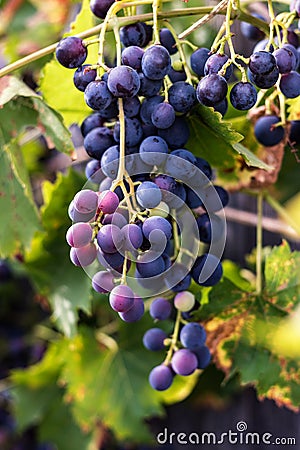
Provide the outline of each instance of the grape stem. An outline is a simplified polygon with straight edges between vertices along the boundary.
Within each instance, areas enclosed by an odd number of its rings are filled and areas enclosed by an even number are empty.
[[[172,336],[171,342],[165,360],[163,364],[165,365],[169,365],[171,361],[173,354],[174,350],[176,350],[179,332],[180,325],[181,321],[181,312],[182,311],[178,310],[175,322],[174,329]]]
[[[161,7],[162,2],[160,1],[162,0],[153,0],[152,6],[153,16],[153,28],[154,44],[160,44],[159,26],[158,17]]]

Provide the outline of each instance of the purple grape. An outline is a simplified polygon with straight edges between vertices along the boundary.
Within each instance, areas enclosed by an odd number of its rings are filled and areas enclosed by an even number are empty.
[[[124,215],[118,212],[116,212],[112,214],[106,214],[102,221],[102,224],[105,225],[109,224],[113,224],[119,227],[120,228],[122,228],[128,224],[128,222]]]
[[[240,28],[242,33],[246,38],[250,40],[257,41],[264,38],[265,34],[263,31],[258,28],[247,22],[241,22]],[[257,18],[265,22],[265,18],[259,14],[253,13],[252,12],[252,16]]]
[[[300,94],[300,75],[297,71],[292,71],[290,72],[282,75],[280,81],[280,85],[279,83],[280,90],[284,95],[285,97],[290,98],[295,98],[299,96]]]
[[[147,124],[152,125],[152,119],[151,121],[152,114],[155,110],[158,104],[162,103],[165,99],[161,96],[155,95],[152,97],[148,98],[144,99],[144,100],[141,106],[140,113],[141,120],[142,120],[144,124]]]
[[[226,97],[221,101],[221,102],[213,106],[214,110],[218,112],[224,117],[228,109],[228,101]]]
[[[211,244],[212,234],[212,228],[214,235],[214,239],[217,240],[223,235],[224,231],[224,226],[221,219],[217,215],[211,214],[203,214],[196,219],[197,224],[199,232],[200,241],[207,244]]]
[[[288,48],[284,46],[283,47],[276,50],[273,54],[276,60],[276,63],[280,73],[286,73],[291,72],[291,71],[296,69],[297,65],[297,60],[295,54]]]
[[[93,128],[103,127],[104,121],[103,117],[98,113],[96,112],[86,117],[82,123],[80,128],[83,136],[84,138]]]
[[[87,163],[85,170],[85,175],[87,179],[97,184],[100,184],[105,177],[101,169],[101,165],[99,160],[93,159]]]
[[[257,93],[255,87],[251,83],[247,82],[237,82],[233,87],[230,93],[230,100],[233,107],[237,109],[242,111],[251,109],[255,104],[257,100]]]
[[[106,293],[111,292],[114,287],[115,287],[114,282],[114,275],[106,271],[99,271],[93,276],[92,281],[92,286],[95,291],[101,293]]]
[[[150,235],[152,231],[159,230],[165,235],[167,240],[171,239],[172,233],[172,229],[171,225],[165,218],[157,216],[153,216],[146,219],[143,224],[142,229],[144,235],[148,240],[150,237]]]
[[[135,322],[139,321],[142,317],[144,313],[144,303],[141,297],[135,296],[133,305],[128,311],[124,312],[119,312],[119,315],[122,320],[129,323]]]
[[[279,77],[279,71],[277,67],[275,67],[275,69],[269,73],[264,75],[258,74],[254,74],[253,75],[251,71],[248,72],[250,81],[255,84],[255,85],[261,89],[268,89],[274,86],[276,83]]]
[[[120,313],[123,313],[128,311],[133,307],[134,303],[134,294],[131,288],[125,285],[119,285],[115,287],[114,287],[111,292],[109,296],[109,301],[112,308],[114,310]]]
[[[210,55],[210,50],[206,48],[199,48],[199,49],[193,52],[190,59],[191,67],[194,72],[198,75],[199,78],[204,76],[204,67],[206,62]]]
[[[122,64],[128,66],[129,66],[138,71],[141,70],[141,65],[142,57],[144,53],[144,50],[137,46],[133,45],[132,46],[126,47],[122,52]]]
[[[207,346],[202,346],[202,347],[194,351],[194,353],[196,356],[198,363],[197,368],[200,369],[204,369],[209,365],[211,358],[211,354]]]
[[[161,320],[165,320],[169,318],[171,314],[172,310],[172,308],[171,303],[167,300],[163,298],[155,298],[157,299],[153,300],[150,306],[150,314],[153,319]]]
[[[168,75],[172,83],[174,83],[180,81],[185,81],[187,77],[186,74],[187,73],[183,70],[175,70],[172,66],[169,71]]]
[[[173,107],[176,112],[187,113],[192,107],[195,103],[196,99],[196,93],[194,87],[188,83],[180,81],[175,83],[169,88],[168,93],[168,98],[169,102]]]
[[[222,68],[227,62],[229,58],[226,54],[215,53],[217,54],[212,54],[207,60],[204,67],[204,75],[207,75],[215,73],[219,73],[222,69]],[[228,81],[231,76],[233,72],[233,68],[232,65],[229,65],[226,70],[225,74],[222,73],[223,77]]]
[[[143,131],[141,123],[138,118],[127,118],[126,116],[125,121],[125,143],[127,147],[134,147],[134,146],[139,144],[141,141],[143,137]],[[114,138],[118,143],[120,140],[120,125],[118,121],[115,125],[114,130]]]
[[[110,7],[115,1],[116,0],[90,0],[90,6],[91,10],[95,16],[100,18],[103,19],[105,18],[108,11]]]
[[[113,192],[106,190],[101,193],[99,197],[98,208],[105,214],[111,214],[115,212],[119,205],[119,199],[117,195]]]
[[[89,83],[85,90],[84,94],[84,98],[86,103],[91,109],[96,110],[101,110],[101,111],[110,106],[112,102],[113,98],[111,93],[108,88],[107,82],[100,80],[96,80]]]
[[[146,32],[145,28],[142,24],[142,23],[137,22],[137,23],[132,24],[121,27],[119,32],[121,41],[125,48],[126,47],[135,46],[142,47],[145,45],[146,39]]]
[[[96,247],[94,243],[91,243],[83,247],[77,248],[72,247],[70,250],[70,258],[73,264],[77,266],[85,267],[93,263],[96,258],[97,254],[97,252]]]
[[[56,48],[56,57],[59,63],[65,67],[70,69],[77,68],[82,65],[87,57],[87,49],[83,42],[80,38],[73,36],[67,37],[61,40],[58,44]]]
[[[148,350],[155,351],[163,350],[165,348],[164,344],[164,340],[167,338],[167,334],[162,329],[158,328],[152,328],[148,330],[147,330],[143,337],[143,344]]]
[[[276,124],[280,122],[280,120],[277,116],[273,115],[267,115],[259,118],[256,122],[254,128],[254,132],[255,136],[259,143],[267,147],[276,145],[283,140],[284,136],[284,127],[280,126],[275,127]]]
[[[218,211],[227,206],[229,199],[229,195],[227,191],[223,187],[216,185],[209,184],[203,189],[203,193],[202,198],[203,204],[206,210],[210,212],[214,212]]]
[[[178,149],[171,152],[169,157],[166,162],[165,167],[165,173],[173,177],[179,179],[177,180],[185,181],[191,178],[195,174],[196,170],[196,157],[189,151],[185,149]]]
[[[154,110],[151,115],[151,120],[154,126],[161,129],[166,129],[170,127],[174,122],[176,117],[174,108],[171,104],[167,102],[162,102],[164,103],[159,104]]]
[[[135,97],[124,98],[123,103],[124,113],[126,117],[131,118],[138,116],[141,105],[139,98],[137,96],[133,96]]]
[[[161,45],[156,44],[148,48],[145,52],[142,58],[142,70],[145,76],[150,79],[155,80],[161,80],[167,75],[169,70],[171,66],[171,59],[169,53],[166,48]]]
[[[116,145],[115,146],[109,147],[103,154],[101,158],[101,165],[103,173],[112,179],[115,179],[117,176],[119,165],[119,147],[120,146]]]
[[[79,222],[88,222],[94,218],[95,217],[96,209],[92,211],[89,213],[82,213],[78,212],[74,206],[74,201],[73,199],[69,206],[68,210],[68,214],[71,220],[76,223]]]
[[[110,92],[116,97],[124,98],[128,97],[132,97],[136,95],[140,88],[140,80],[138,74],[132,67],[123,65],[112,68],[109,72],[108,77],[107,86]]]
[[[168,28],[162,28],[159,33],[160,41],[161,45],[165,47],[168,51],[170,55],[176,54],[178,50],[176,46],[176,42],[171,32]]]
[[[168,148],[167,144],[163,138],[156,136],[149,136],[142,141],[139,148],[139,152],[141,160],[145,163],[152,166],[155,165],[160,166],[165,160],[168,152]]]
[[[124,261],[124,257],[121,253],[117,252],[113,253],[108,253],[104,252],[100,249],[97,254],[98,260],[100,264],[104,267],[109,270],[117,270],[117,272],[120,267],[123,267]]]
[[[109,253],[115,253],[119,249],[120,249],[124,239],[124,235],[119,227],[113,224],[102,225],[97,235],[97,241],[99,246],[104,252]]]
[[[205,330],[202,325],[199,324],[195,322],[191,322],[185,325],[184,325],[180,332],[180,340],[183,346],[188,349],[192,351],[196,350],[203,346],[206,340],[206,334]]]
[[[74,74],[73,79],[74,84],[77,89],[83,92],[84,92],[88,84],[96,79],[97,73],[98,72],[94,69],[90,70],[87,69],[92,65],[88,64],[77,68],[77,69]]]
[[[149,382],[152,388],[158,391],[163,391],[168,389],[171,385],[173,381],[173,375],[172,371],[168,366],[161,364],[161,365],[154,367],[151,371],[149,377]]]
[[[197,87],[196,93],[198,101],[202,104],[206,106],[213,106],[221,102],[227,95],[228,87],[226,79],[218,74],[210,74],[201,79]]]
[[[112,179],[108,177],[104,178],[101,182],[99,186],[99,191],[101,192],[105,190],[110,190],[110,189],[112,185]]]
[[[152,80],[146,77],[143,73],[139,73],[140,83],[140,88],[138,94],[138,95],[150,98],[157,95],[160,91],[162,87],[162,80]]]
[[[138,249],[142,245],[143,241],[143,235],[141,229],[138,225],[134,224],[126,224],[123,228],[122,230],[124,235],[124,249],[133,252]]]
[[[98,194],[95,192],[91,190],[87,189],[79,191],[75,196],[74,199],[74,208],[81,214],[86,214],[95,213],[98,205]]]
[[[219,282],[222,277],[223,273],[222,265],[218,258],[211,254],[204,254],[197,258],[195,262],[191,271],[192,277],[196,283],[197,283],[201,286],[213,286]]]
[[[171,290],[174,292],[178,293],[187,290],[190,286],[192,280],[191,275],[192,274],[187,274],[184,278],[175,285],[173,286]]]
[[[191,375],[197,368],[198,363],[197,358],[194,353],[187,349],[181,349],[176,351],[173,355],[171,362],[172,368],[176,374],[180,375],[185,376]]]
[[[249,67],[250,71],[254,74],[261,75],[266,75],[273,71],[276,67],[276,60],[273,54],[269,52],[265,51],[259,51],[254,53],[250,56]]]
[[[114,144],[114,139],[112,133],[110,129],[106,127],[98,127],[93,129],[85,136],[84,141],[84,146],[87,153],[90,157],[95,159],[100,160],[104,152],[110,147]]]
[[[153,252],[150,254],[154,256],[150,258],[153,259],[149,261],[150,251],[147,252],[142,254],[138,257],[136,265],[137,270],[141,276],[145,278],[149,278],[154,277],[161,274],[165,271],[165,264],[164,260],[161,256],[157,256],[157,254]]]
[[[192,189],[187,187],[186,190],[186,203],[189,208],[193,209],[203,206],[202,200],[201,199],[196,192]]]
[[[68,230],[66,234],[66,239],[69,245],[76,248],[83,247],[89,244],[89,243],[92,239],[93,231],[91,225],[87,223],[78,222],[80,223],[73,224]]]

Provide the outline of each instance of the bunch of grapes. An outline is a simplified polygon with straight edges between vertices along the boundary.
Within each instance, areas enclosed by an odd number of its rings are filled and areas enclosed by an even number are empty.
[[[213,286],[222,278],[222,267],[220,259],[223,248],[225,228],[221,213],[229,199],[227,191],[220,186],[212,184],[213,172],[208,162],[186,148],[189,137],[188,115],[192,115],[198,104],[213,108],[224,116],[228,107],[228,82],[235,67],[241,72],[242,80],[235,83],[230,91],[229,100],[234,108],[244,111],[254,107],[258,101],[257,89],[267,89],[275,86],[279,96],[294,98],[300,94],[299,56],[293,44],[284,42],[294,33],[286,33],[274,51],[269,40],[248,59],[240,55],[225,55],[222,36],[212,49],[198,48],[191,54],[190,65],[194,75],[180,54],[182,66],[176,71],[172,65],[172,56],[177,54],[180,43],[172,28],[153,29],[147,23],[139,22],[120,28],[117,38],[117,65],[109,69],[104,62],[101,50],[99,61],[92,65],[85,64],[89,45],[75,36],[62,39],[56,49],[56,58],[65,68],[74,69],[74,86],[83,93],[86,104],[94,111],[81,124],[85,150],[91,159],[86,166],[87,186],[76,194],[69,207],[69,215],[73,223],[67,232],[67,241],[70,246],[70,260],[77,266],[91,268],[92,285],[95,291],[108,294],[111,307],[125,322],[135,322],[143,316],[145,308],[143,297],[154,298],[149,312],[156,321],[168,319],[174,307],[177,312],[173,334],[170,338],[159,328],[150,329],[144,337],[144,345],[151,350],[168,348],[166,360],[150,373],[150,383],[155,389],[162,390],[170,386],[175,374],[188,375],[207,366],[211,355],[205,344],[206,335],[203,326],[191,320],[190,312],[195,306],[194,296],[188,290],[192,281],[201,286]],[[285,137],[284,127],[277,116],[267,114],[256,121],[255,132],[258,140],[265,145],[274,145]],[[114,2],[93,0],[90,8],[97,17],[103,18],[112,11]],[[299,121],[291,125],[290,137],[299,143]],[[300,12],[297,1],[291,14],[293,18]]]

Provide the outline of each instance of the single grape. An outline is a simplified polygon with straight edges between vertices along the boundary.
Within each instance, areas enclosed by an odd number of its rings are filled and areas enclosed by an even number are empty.
[[[260,40],[255,46],[253,49],[253,54],[258,52],[260,51],[264,51],[266,47],[269,42],[269,39],[265,38],[265,39]],[[274,47],[272,43],[268,51],[272,52],[274,51]]]
[[[165,320],[169,318],[171,314],[172,310],[172,308],[171,304],[168,300],[159,297],[153,300],[150,306],[150,311],[149,311],[152,318],[158,320]]]
[[[237,109],[242,111],[251,109],[255,104],[257,100],[257,93],[255,87],[251,83],[247,82],[237,82],[233,87],[230,93],[230,100],[233,107]]]
[[[280,73],[286,73],[291,72],[291,71],[296,69],[297,65],[297,60],[295,54],[287,47],[283,46],[275,51],[273,54],[276,60],[276,63]]]
[[[229,59],[227,55],[225,54],[215,53],[217,54],[212,54],[207,60],[204,67],[204,75],[207,75],[215,73],[219,73],[228,81],[231,76],[233,72],[233,68],[231,64],[226,69],[225,73],[222,73],[222,69]]]
[[[291,126],[290,130],[289,139],[290,143],[295,146],[299,146],[300,144],[300,120],[294,120],[296,121],[291,121]]]
[[[150,237],[150,235],[152,231],[157,230],[161,231],[166,237],[167,241],[171,238],[172,234],[172,228],[170,223],[165,218],[158,216],[153,216],[148,218],[143,222],[142,229],[144,235],[148,240]]]
[[[105,177],[101,169],[101,165],[99,160],[93,159],[89,161],[88,162],[85,169],[85,175],[88,180],[94,182],[92,183],[100,184],[101,182]]]
[[[143,137],[143,131],[141,123],[138,118],[127,118],[126,116],[125,121],[125,143],[127,147],[134,147],[134,146],[139,144],[141,141]],[[118,143],[120,140],[120,126],[119,122],[117,122],[114,127],[114,138]]]
[[[176,374],[180,375],[185,376],[191,375],[197,368],[198,363],[197,358],[194,353],[187,349],[181,349],[176,351],[173,355],[171,362],[172,368]]]
[[[224,225],[220,217],[212,213],[208,214],[206,213],[196,218],[196,220],[199,232],[200,241],[206,244],[210,244],[212,237],[212,231],[214,236],[214,240],[220,239],[224,233]]]
[[[173,286],[171,290],[174,292],[178,293],[184,291],[185,291],[190,287],[191,281],[191,275],[189,274],[187,274],[184,278],[175,285]]]
[[[173,374],[171,369],[167,366],[163,364],[160,365],[155,367],[151,370],[149,377],[149,382],[152,388],[158,391],[163,391],[168,389],[171,385],[173,381]]]
[[[152,114],[156,109],[156,108],[161,102],[162,104],[164,100],[163,96],[155,95],[145,99],[144,100],[141,105],[140,114],[141,119],[145,125],[146,124],[152,125],[152,119],[151,121]]]
[[[227,95],[228,87],[226,79],[218,74],[210,74],[201,79],[197,87],[196,92],[197,98],[200,103],[206,106],[213,106],[221,102]]]
[[[107,293],[109,292],[115,287],[114,282],[114,276],[112,273],[105,271],[99,271],[93,276],[92,281],[92,286],[95,291],[101,293]]]
[[[99,197],[98,208],[105,214],[111,214],[115,212],[119,205],[119,199],[117,195],[113,192],[106,190],[101,193]]]
[[[151,182],[146,181],[141,183],[138,187],[136,191],[136,197],[139,204],[144,208],[150,209],[155,207],[159,204],[162,199],[162,197],[161,192],[159,188],[156,184]]]
[[[109,120],[113,119],[117,119],[119,112],[118,105],[118,101],[114,96],[112,101],[106,108],[102,109],[101,110],[101,116],[106,119]]]
[[[140,71],[141,69],[141,62],[144,51],[143,49],[135,45],[131,45],[133,46],[126,47],[122,52],[121,60],[123,65],[129,66],[136,70],[136,71]]]
[[[259,143],[267,147],[276,145],[283,140],[284,136],[284,128],[281,126],[274,126],[281,121],[277,116],[273,115],[267,115],[259,118],[256,122],[254,128],[254,132],[255,136]]]
[[[176,117],[174,122],[169,128],[165,129],[158,129],[158,135],[163,138],[171,149],[175,149],[182,148],[187,142],[189,138],[190,134],[188,123],[184,117]]]
[[[95,244],[91,243],[83,247],[77,248],[72,247],[70,250],[70,259],[73,264],[77,266],[84,267],[85,267],[93,263],[96,258],[97,254],[97,250]]]
[[[228,101],[226,97],[222,100],[222,101],[213,106],[214,110],[218,112],[224,117],[228,109]]]
[[[128,97],[132,97],[136,95],[140,88],[140,80],[137,72],[132,67],[124,65],[120,65],[110,70],[108,76],[107,86],[110,92],[116,97],[124,98]]]
[[[250,81],[255,84],[255,85],[261,89],[268,89],[274,86],[276,83],[279,77],[279,71],[277,67],[275,67],[274,70],[267,74],[254,74],[253,75],[251,71],[248,71]]]
[[[250,40],[257,41],[263,39],[265,35],[265,33],[257,27],[256,27],[251,24],[247,22],[241,22],[240,27],[242,35],[246,37],[246,38]],[[265,22],[265,18],[259,14],[255,13],[252,13],[252,16],[257,18]]]
[[[194,209],[199,208],[197,207],[203,206],[202,200],[201,199],[198,195],[193,189],[186,187],[186,203],[189,208]]]
[[[134,253],[141,246],[143,242],[143,234],[141,229],[138,225],[129,223],[125,225],[122,230],[124,235],[124,250],[130,251]]]
[[[119,312],[119,315],[122,320],[129,323],[135,322],[139,321],[142,317],[144,313],[144,303],[141,297],[135,296],[133,305],[128,311],[124,312]]]
[[[142,47],[145,45],[146,39],[146,30],[144,26],[140,23],[139,22],[132,24],[121,27],[119,32],[121,41],[125,48],[126,47],[135,46]]]
[[[170,55],[176,54],[178,50],[176,46],[176,42],[171,32],[168,28],[161,28],[159,32],[160,42],[168,51]]]
[[[161,174],[156,176],[153,180],[154,183],[161,189],[163,201],[167,203],[167,204],[171,201],[172,197],[172,195],[175,195],[176,187],[176,182],[174,178],[164,174]]]
[[[110,105],[113,99],[112,95],[108,88],[107,82],[100,80],[96,80],[89,83],[85,90],[84,94],[84,98],[86,103],[91,109],[96,110],[101,110],[101,112]]]
[[[103,117],[98,113],[96,112],[92,114],[91,114],[85,118],[81,125],[80,129],[83,137],[85,137],[92,129],[100,127],[103,127],[104,121]]]
[[[165,203],[166,202],[161,201],[158,206],[150,210],[150,217],[153,216],[159,216],[164,218],[168,217],[170,210],[169,206]]]
[[[222,265],[218,258],[211,254],[204,254],[197,258],[193,266],[191,273],[193,278],[195,282],[202,286],[213,286],[219,282],[222,277],[223,272]]]
[[[206,48],[200,48],[198,49],[192,53],[190,60],[191,67],[194,72],[197,74],[199,78],[204,76],[204,67],[206,62],[210,55],[210,50]]]
[[[87,153],[90,157],[95,159],[100,160],[104,152],[110,147],[114,144],[114,140],[112,132],[109,128],[105,127],[98,127],[93,129],[85,136],[84,141],[84,146]]]
[[[194,87],[188,83],[180,81],[175,83],[169,88],[168,93],[168,101],[173,107],[176,112],[187,113],[192,107],[195,103],[196,99],[196,93]]]
[[[197,368],[200,369],[204,369],[209,365],[211,358],[211,354],[207,346],[202,346],[202,347],[194,351],[195,356],[196,355],[198,363]]]
[[[229,195],[227,191],[223,187],[216,185],[209,184],[203,189],[203,193],[202,198],[203,204],[206,210],[210,212],[214,212],[218,211],[227,206],[229,199]]]
[[[66,239],[69,245],[76,248],[83,247],[89,244],[89,243],[92,239],[93,232],[92,227],[87,223],[79,222],[77,223],[72,225],[68,230],[66,234]]]
[[[143,337],[143,344],[148,350],[155,351],[163,350],[165,348],[164,344],[164,340],[167,338],[167,334],[162,329],[158,328],[152,328],[148,330],[147,330]]]
[[[185,81],[187,77],[186,74],[186,73],[183,69],[181,70],[175,70],[172,66],[169,71],[168,75],[172,83],[174,83],[180,81]]]
[[[95,213],[98,205],[98,197],[97,193],[89,189],[79,191],[75,196],[74,199],[74,207],[78,212],[82,214],[86,214]]]
[[[171,104],[167,102],[162,102],[164,103],[159,104],[154,110],[151,115],[151,120],[154,126],[161,129],[166,129],[170,127],[174,122],[176,117],[174,108]]]
[[[118,144],[113,146],[109,147],[103,154],[101,158],[101,166],[103,173],[107,176],[112,179],[116,178],[119,166],[119,148]]]
[[[110,293],[109,297],[109,301],[111,306],[113,310],[123,313],[128,311],[133,307],[134,303],[134,294],[132,290],[129,286],[123,285],[119,285],[114,287]]]
[[[182,291],[177,294],[174,299],[174,305],[177,310],[184,312],[190,311],[194,306],[195,304],[195,295],[188,291]]]
[[[116,0],[90,0],[90,8],[94,15],[99,18],[104,19],[110,7],[115,1]]]
[[[183,181],[187,180],[195,174],[196,170],[196,157],[189,151],[185,149],[178,149],[172,151],[167,159],[165,166],[165,173],[173,177]]]
[[[119,249],[120,249],[124,240],[124,236],[120,228],[113,224],[108,224],[101,227],[97,235],[97,241],[99,246],[104,252],[109,253],[115,253]]]
[[[89,70],[87,69],[92,65],[89,64],[78,67],[76,70],[73,77],[73,81],[76,88],[81,91],[84,92],[87,86],[90,82],[95,80],[97,75],[97,71],[95,69]]]
[[[78,212],[74,206],[74,200],[72,200],[68,208],[68,214],[71,220],[76,223],[79,222],[88,222],[94,218],[95,217],[96,209],[92,211],[89,213],[82,213]]]
[[[206,334],[205,330],[203,326],[195,322],[191,322],[185,325],[184,325],[180,332],[180,340],[183,346],[188,349],[193,351],[198,349],[203,346],[206,340]]]
[[[148,78],[141,72],[140,74],[139,72],[140,84],[140,88],[138,94],[138,95],[143,96],[149,98],[157,95],[160,91],[162,87],[162,80],[152,80]]]
[[[124,113],[126,117],[131,118],[138,116],[140,110],[141,104],[139,98],[136,96],[132,97],[124,98],[123,103]]]
[[[161,274],[165,271],[165,264],[164,260],[161,256],[157,256],[157,253],[151,252],[151,259],[153,260],[149,261],[149,260],[150,251],[147,252],[142,254],[138,257],[136,265],[137,270],[141,276],[145,278],[149,278],[154,277]]]
[[[77,68],[83,64],[87,57],[87,48],[79,37],[71,36],[63,39],[59,42],[56,48],[56,57],[59,63],[65,67],[70,69]]]
[[[276,60],[273,54],[269,52],[265,51],[260,51],[253,53],[250,57],[249,64],[249,68],[252,73],[259,75],[264,75],[268,74],[273,71],[276,67]]]
[[[117,252],[113,253],[108,253],[104,252],[100,249],[97,254],[98,260],[101,265],[107,269],[112,270],[117,270],[121,267],[123,267],[124,261],[124,257],[121,253]]]
[[[139,150],[140,157],[142,161],[149,165],[161,165],[165,161],[168,151],[168,147],[166,142],[161,137],[155,136],[149,136],[142,141],[140,145]]]
[[[156,44],[148,48],[145,52],[142,58],[142,70],[145,76],[153,80],[161,80],[167,75],[169,70],[171,66],[171,60],[170,55],[167,49],[161,45]]]
[[[299,96],[300,94],[300,75],[299,73],[295,71],[291,71],[291,72],[284,74],[282,74],[280,81],[279,87],[281,92],[283,93],[285,97],[290,98],[295,98]]]
[[[186,190],[182,183],[178,181],[176,181],[175,190],[174,189],[174,194],[170,199],[168,202],[168,205],[170,209],[180,209],[184,204],[185,203],[187,194],[186,195]]]
[[[116,212],[111,214],[106,214],[102,220],[102,224],[105,225],[109,224],[113,224],[119,227],[119,228],[123,228],[124,226],[128,224],[128,220],[125,218],[123,214]]]
[[[112,179],[108,177],[107,177],[103,179],[99,186],[99,191],[101,192],[105,190],[110,190],[110,189],[112,185]]]

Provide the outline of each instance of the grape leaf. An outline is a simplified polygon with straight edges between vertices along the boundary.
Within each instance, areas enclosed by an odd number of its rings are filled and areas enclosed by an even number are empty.
[[[89,296],[91,283],[89,278],[82,269],[74,266],[69,259],[69,248],[65,239],[65,234],[71,223],[67,212],[68,206],[76,192],[82,188],[83,178],[71,169],[66,176],[59,175],[54,185],[46,181],[43,188],[45,204],[41,209],[44,231],[39,233],[34,239],[31,250],[26,253],[25,263],[29,273],[40,293],[48,298],[53,308],[53,316],[56,320],[58,325],[68,337],[76,333],[77,311],[78,307],[89,312],[90,304]]]
[[[47,104],[60,113],[67,127],[73,123],[80,123],[86,116],[92,112],[85,102],[83,92],[76,89],[73,83],[74,70],[63,68],[54,57],[44,68],[40,84],[40,89]],[[94,21],[89,4],[89,0],[84,0],[82,4],[82,8],[75,21],[71,26],[71,31],[64,36],[75,35],[78,33],[94,26]],[[88,47],[88,56],[85,64],[96,64],[98,57],[98,47],[96,43]]]
[[[286,102],[288,106],[288,120],[300,120],[300,96],[295,97],[297,98],[291,99],[287,99]]]
[[[30,89],[27,85],[17,78],[13,76],[7,76],[0,78],[0,108],[2,108],[4,104],[8,103],[8,102],[16,97],[20,96],[27,97],[39,97],[32,89]]]

